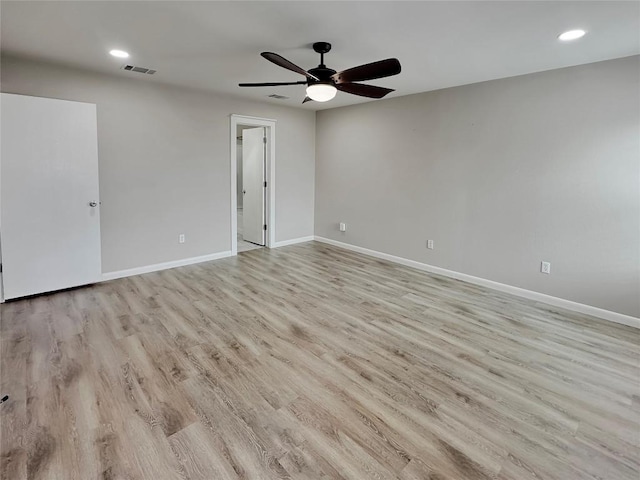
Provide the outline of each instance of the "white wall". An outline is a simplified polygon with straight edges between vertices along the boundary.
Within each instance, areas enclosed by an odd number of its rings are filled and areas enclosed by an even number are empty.
[[[419,94],[318,112],[317,119],[315,230],[316,235],[518,287],[633,316],[640,317],[640,56],[627,58]],[[552,262],[551,276],[539,273],[541,260]],[[348,223],[348,232],[340,233],[337,227],[340,221]],[[425,249],[426,239],[435,239],[435,250]]]
[[[314,151],[315,147],[315,234],[464,273],[633,316],[640,316],[640,134],[640,105],[639,57],[632,57],[318,112],[316,130],[315,113],[153,84],[143,79],[128,79],[3,56],[1,91],[97,103],[101,184],[103,264],[105,271],[114,271],[230,250],[229,113],[276,118],[278,155],[276,167],[277,242],[314,234]],[[538,273],[541,259],[553,263],[550,277]],[[339,221],[348,222],[348,231],[342,235],[336,227]],[[435,251],[424,248],[427,238],[435,239]],[[184,246],[177,243],[179,232],[188,235]]]
[[[96,103],[98,117],[103,271],[108,272],[150,265],[230,250],[230,113],[277,119],[276,198],[276,242],[313,235],[315,124],[314,112],[166,86],[146,81],[144,76],[127,78],[105,75],[12,57],[3,56],[1,67],[1,90],[5,92]],[[186,244],[177,242],[179,233],[186,234]]]

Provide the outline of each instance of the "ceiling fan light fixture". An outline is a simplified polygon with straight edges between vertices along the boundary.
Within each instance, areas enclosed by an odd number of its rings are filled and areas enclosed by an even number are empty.
[[[304,76],[306,81],[282,82],[239,83],[239,87],[267,87],[293,85],[307,85],[306,91],[307,95],[302,103],[310,101],[325,102],[332,100],[336,95],[338,89],[342,92],[367,98],[379,99],[394,91],[393,89],[380,87],[359,82],[384,78],[399,74],[401,70],[400,62],[395,58],[390,58],[350,68],[339,72],[327,67],[324,63],[324,55],[331,50],[331,44],[327,42],[315,42],[312,50],[320,54],[320,63],[317,67],[306,70],[294,64],[278,54],[271,52],[262,52],[261,57],[280,67]]]
[[[336,96],[337,90],[335,86],[331,84],[325,83],[315,83],[307,87],[306,92],[307,96],[313,100],[319,102],[325,102],[331,100]]]

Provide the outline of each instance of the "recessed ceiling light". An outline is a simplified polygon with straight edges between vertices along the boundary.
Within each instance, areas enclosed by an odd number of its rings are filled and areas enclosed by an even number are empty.
[[[569,41],[578,39],[584,36],[587,33],[583,30],[581,29],[578,29],[574,30],[566,31],[558,36],[559,40],[564,41]]]
[[[130,56],[129,55],[126,51],[115,49],[114,49],[109,52],[112,56],[120,58],[127,58]]]

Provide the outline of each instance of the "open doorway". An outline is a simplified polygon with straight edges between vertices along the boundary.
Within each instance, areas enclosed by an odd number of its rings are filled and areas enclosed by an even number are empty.
[[[265,185],[266,179],[266,144],[265,127],[258,127],[237,125],[237,249],[238,253],[264,247],[266,243],[266,191]]]
[[[273,246],[275,241],[274,229],[275,225],[275,212],[274,205],[275,193],[274,186],[275,120],[235,115],[231,115],[231,161],[232,193],[231,230],[232,254]]]

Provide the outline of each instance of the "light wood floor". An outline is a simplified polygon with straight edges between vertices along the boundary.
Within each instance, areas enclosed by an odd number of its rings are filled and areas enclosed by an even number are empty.
[[[309,243],[273,250],[259,249],[225,260],[149,274],[3,305],[1,392],[11,399],[0,407],[2,479],[36,479],[362,479],[639,480],[640,409],[639,356],[640,331],[553,308],[316,243]]]

